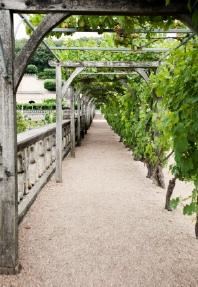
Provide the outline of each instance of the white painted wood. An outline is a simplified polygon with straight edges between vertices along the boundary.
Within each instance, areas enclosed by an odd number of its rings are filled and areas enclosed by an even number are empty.
[[[58,63],[56,66],[56,182],[62,182],[62,80],[61,67]]]

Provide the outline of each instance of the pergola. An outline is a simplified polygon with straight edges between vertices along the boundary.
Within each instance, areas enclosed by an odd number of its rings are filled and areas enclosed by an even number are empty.
[[[192,15],[197,9],[197,1],[191,1],[193,9],[190,12],[187,6],[188,1],[175,0],[171,0],[169,5],[165,5],[165,0],[140,0],[136,1],[130,0],[122,0],[118,1],[106,0],[80,0],[76,1],[60,0],[49,0],[45,1],[37,0],[0,0],[0,116],[0,132],[1,136],[0,139],[0,273],[5,273],[9,274],[18,272],[18,217],[17,190],[16,135],[16,92],[23,75],[28,62],[32,55],[47,33],[57,26],[62,21],[72,15],[80,14],[99,15],[115,15],[144,16],[148,15],[153,16],[157,15],[168,16],[172,16],[182,21],[197,34],[198,28],[192,20]],[[14,54],[13,13],[48,13],[41,23],[35,30],[20,54],[16,56]],[[73,67],[80,69],[85,68],[88,64],[76,63]],[[61,63],[57,67],[60,73]],[[57,90],[57,94],[61,94],[61,90]],[[127,68],[132,68],[129,63]],[[144,67],[141,65],[136,68]],[[135,67],[133,62],[133,69]],[[57,115],[59,114],[57,109]]]

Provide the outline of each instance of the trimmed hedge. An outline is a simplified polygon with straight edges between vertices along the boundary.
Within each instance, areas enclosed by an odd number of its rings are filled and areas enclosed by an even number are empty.
[[[49,91],[56,91],[56,81],[52,79],[48,79],[44,81],[44,88],[48,90]]]
[[[51,68],[47,68],[45,69],[41,72],[38,74],[39,79],[55,79],[56,75],[55,69]]]
[[[35,76],[38,72],[38,68],[34,65],[28,65],[26,69],[26,73],[29,74],[35,74]]]
[[[28,104],[30,103],[26,103],[22,104],[17,104],[17,110],[51,110],[56,109],[56,104],[41,103],[43,104],[38,103]]]
[[[27,103],[21,104],[17,104],[17,110],[54,110],[56,109],[56,105],[55,101],[51,103],[35,103],[31,104]],[[69,109],[69,108],[63,105],[62,109]]]

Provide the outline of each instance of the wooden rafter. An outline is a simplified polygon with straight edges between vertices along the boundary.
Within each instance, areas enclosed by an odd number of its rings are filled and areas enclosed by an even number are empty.
[[[165,5],[165,0],[152,1],[138,0],[140,1],[130,0],[122,0],[118,1],[108,0],[78,0],[80,1],[52,0],[43,1],[37,0],[1,0],[0,4],[2,9],[7,9],[15,11],[24,11],[27,13],[45,12],[44,13],[53,11],[56,12],[69,12],[73,14],[81,14],[85,13],[90,14],[111,14],[144,15],[169,15],[188,14],[187,1],[174,0],[170,1],[170,5]]]
[[[75,68],[79,67],[90,68],[127,68],[131,69],[138,68],[156,68],[159,66],[159,62],[157,61],[139,62],[127,61],[129,62],[115,61],[111,62],[91,61],[80,61],[78,62],[68,61],[66,62],[60,62],[60,64],[62,67],[69,68]],[[57,62],[51,61],[49,62],[50,66],[55,67],[57,64]]]
[[[131,34],[135,33],[136,34],[144,34],[148,33],[161,34],[170,34],[174,33],[181,34],[191,33],[193,32],[189,29],[185,28],[181,28],[177,29],[171,29],[167,30],[161,29],[155,29],[151,30],[143,29],[134,29],[130,31]],[[53,32],[63,33],[67,33],[84,32],[96,32],[100,34],[105,32],[110,33],[116,32],[115,31],[115,29],[91,29],[84,27],[86,28],[73,28],[75,27],[67,28],[60,28],[58,27],[53,29]]]
[[[98,52],[102,51],[109,52],[130,53],[161,53],[170,51],[170,49],[168,48],[141,48],[141,47],[136,50],[127,48],[123,48],[105,47],[75,47],[59,46],[61,47],[53,46],[48,47],[52,50],[59,50],[78,51],[94,51]]]

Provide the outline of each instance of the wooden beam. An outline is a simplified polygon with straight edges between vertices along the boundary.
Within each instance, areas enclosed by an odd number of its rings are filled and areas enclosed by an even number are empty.
[[[121,75],[135,75],[136,73],[135,71],[131,71],[129,70],[125,72],[120,71],[122,72],[117,71],[113,72],[85,72],[80,74],[80,77],[87,76],[91,76],[95,77],[99,75],[106,76],[110,76],[114,75],[112,76]]]
[[[175,33],[184,34],[193,33],[190,29],[186,28],[181,28],[183,29],[178,28],[180,29],[168,29],[170,30],[158,29],[149,30],[143,29],[133,29],[126,32],[130,32],[132,34],[148,34],[146,33],[169,34]],[[96,32],[100,34],[105,33],[103,32],[111,33],[115,33],[115,29],[97,29],[87,28],[85,27],[84,29],[80,28],[72,28],[74,27],[68,28],[62,28],[56,27],[58,28],[55,28],[51,31],[58,33],[68,33],[85,32],[89,32],[91,33]],[[124,33],[124,30],[123,31]]]
[[[148,62],[135,62],[131,61],[127,62],[118,62],[116,61],[112,62],[88,61],[84,61],[76,62],[69,61],[65,62],[61,62],[60,65],[67,68],[75,68],[79,67],[90,68],[129,68],[133,69],[136,68],[156,68],[159,66],[159,62],[158,61]],[[51,61],[49,62],[50,66],[55,67],[57,63],[58,62]]]
[[[44,13],[53,11],[56,12],[61,12],[65,11],[74,14],[109,14],[113,15],[117,14],[122,15],[152,15],[150,16],[159,15],[170,15],[187,14],[189,13],[187,5],[188,1],[175,0],[171,0],[169,5],[165,5],[165,0],[138,0],[122,0],[118,1],[108,0],[80,0],[76,1],[66,0],[48,0],[44,1],[38,0],[1,0],[0,4],[2,9],[9,9],[15,11],[21,11],[27,13]]]
[[[198,34],[198,25],[197,21],[193,21],[192,16],[188,14],[181,14],[180,16],[179,14],[177,18],[191,29],[194,33]]]
[[[48,47],[53,51],[54,50],[79,51],[94,51],[98,52],[103,51],[107,52],[131,53],[135,54],[142,53],[160,53],[167,52],[171,50],[170,48],[141,48],[141,47],[136,50],[127,48],[123,48],[105,47],[75,47],[59,46],[61,47],[53,46]]]
[[[26,44],[23,48],[19,55],[16,56],[14,63],[14,86],[16,92],[19,85],[25,71],[28,62],[36,49],[43,39],[47,33],[66,18],[70,16],[70,14],[62,13],[58,13],[56,14],[50,14],[45,17],[41,23],[33,33],[30,38]]]
[[[148,83],[149,82],[149,78],[148,75],[145,70],[141,68],[138,68],[134,70]]]
[[[69,77],[65,83],[64,84],[64,85],[62,89],[62,97],[64,97],[67,92],[68,89],[72,82],[84,69],[84,67],[77,67]]]
[[[5,77],[9,76],[8,75],[6,64],[5,54],[3,44],[1,37],[0,38],[0,70],[3,76]]]
[[[18,203],[17,184],[16,141],[16,95],[14,94],[13,75],[14,43],[13,20],[10,11],[4,11],[0,10],[0,37],[2,41],[2,48],[4,52],[4,59],[6,67],[6,74],[2,73],[2,69],[0,72],[0,144],[0,274],[15,274],[18,270]]]
[[[56,182],[62,182],[62,76],[61,67],[58,63],[56,66],[56,174]]]

